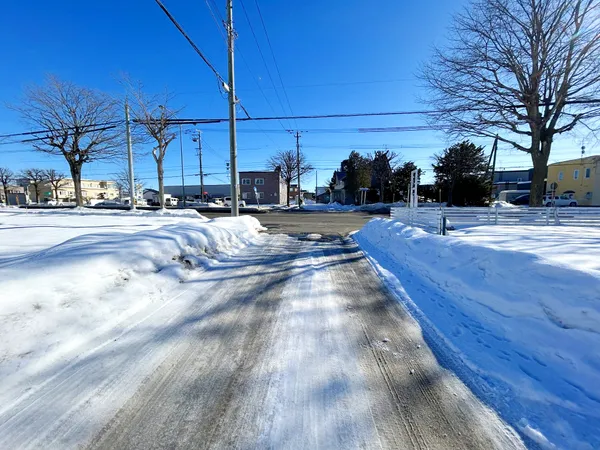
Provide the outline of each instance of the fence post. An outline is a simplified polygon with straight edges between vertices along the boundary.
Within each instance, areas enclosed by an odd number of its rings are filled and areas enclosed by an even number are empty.
[[[491,222],[491,207],[488,207],[487,214],[487,224],[489,225]]]
[[[498,207],[496,207],[495,210],[495,225],[498,225]]]
[[[550,208],[546,207],[546,224],[548,227],[549,223],[549,212]]]

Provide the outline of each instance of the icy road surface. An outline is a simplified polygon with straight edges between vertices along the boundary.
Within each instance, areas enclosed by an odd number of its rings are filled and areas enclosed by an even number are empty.
[[[158,310],[100,338],[97,347],[57,373],[40,374],[29,390],[11,404],[0,406],[0,448],[94,448],[127,449],[172,448],[334,448],[501,449],[524,448],[520,438],[494,412],[483,406],[457,378],[440,367],[423,340],[418,325],[391,296],[352,240],[301,240],[284,235],[264,235],[235,256],[201,271],[201,275],[181,284],[181,290]]]

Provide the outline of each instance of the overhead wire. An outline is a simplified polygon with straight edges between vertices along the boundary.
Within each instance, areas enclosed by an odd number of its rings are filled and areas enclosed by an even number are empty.
[[[227,47],[228,44],[227,38],[223,30],[223,27],[219,25],[216,15],[218,15],[223,25],[224,19],[214,2],[214,0],[206,0],[206,4],[213,19]],[[276,114],[275,110],[263,89],[258,82],[249,65],[242,51],[238,47],[237,53],[241,58],[252,79],[259,90],[273,113]],[[256,124],[258,129],[262,131],[268,139],[276,146],[278,146],[272,138],[267,133],[263,131],[260,125]],[[249,118],[249,114],[240,102],[239,106],[244,109],[244,111]],[[284,129],[285,128],[280,120],[279,122]]]
[[[192,47],[214,74],[219,82],[223,83],[224,86],[228,84],[225,80],[219,73],[214,66],[202,52],[168,10],[164,5],[161,0],[155,0],[161,9],[184,37]],[[235,99],[237,103],[247,116],[250,119],[250,115],[237,96]]]
[[[278,92],[277,87],[274,81],[265,58],[261,47],[253,27],[251,21],[244,4],[243,0],[240,0],[240,4],[242,8],[243,13],[250,28],[255,43],[257,47],[263,63],[265,67],[268,77],[275,91],[276,97],[285,115],[286,111],[280,96]]]
[[[294,115],[287,93],[276,58],[273,49],[271,42],[263,17],[258,1],[259,0],[254,0],[259,16],[262,26],[264,32],[267,39],[268,44],[275,66],[278,75],[290,112],[292,116]],[[294,118],[294,122],[296,126],[296,129],[298,129],[297,123]]]

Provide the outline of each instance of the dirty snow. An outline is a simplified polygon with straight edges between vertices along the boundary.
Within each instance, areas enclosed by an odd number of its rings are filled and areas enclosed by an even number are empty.
[[[502,227],[484,226],[467,229],[445,237],[430,234],[387,219],[373,219],[354,237],[405,305],[419,321],[439,360],[457,372],[477,394],[494,407],[529,440],[530,445],[545,448],[600,448],[600,284],[600,230],[571,227]]]
[[[141,311],[159,308],[169,298],[174,296],[181,281],[187,279],[189,266],[208,265],[213,261],[234,253],[253,241],[262,228],[257,220],[248,216],[235,219],[225,218],[206,220],[193,211],[139,213],[117,212],[95,214],[95,211],[58,213],[54,211],[33,212],[4,208],[0,213],[0,377],[0,404],[6,405],[9,399],[18,394],[22,380],[81,351],[96,336],[117,326],[129,317]]]

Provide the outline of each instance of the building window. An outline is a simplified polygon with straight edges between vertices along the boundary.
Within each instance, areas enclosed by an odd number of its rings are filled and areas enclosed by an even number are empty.
[[[587,200],[591,200],[593,195],[593,192],[590,191],[585,194],[585,199]]]
[[[523,181],[521,177],[518,177],[516,181],[518,182],[522,182]]]
[[[264,199],[264,192],[258,192],[257,195],[258,193],[258,198],[260,199]]]
[[[264,185],[264,178],[255,178],[254,183],[255,181],[255,185]]]
[[[579,178],[579,169],[575,169],[573,173],[573,179],[576,180]]]
[[[248,192],[243,192],[242,195],[242,199],[244,200],[248,200],[250,197],[250,193]]]
[[[251,185],[251,179],[249,178],[242,178],[241,182],[243,182],[240,184],[245,185]]]
[[[585,171],[585,178],[587,179],[591,177],[591,168],[586,168]]]
[[[558,174],[558,181],[562,181],[564,176],[563,171],[560,171]]]

